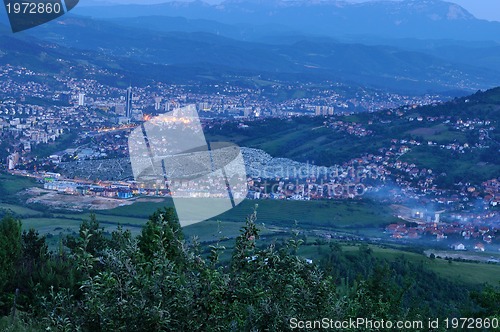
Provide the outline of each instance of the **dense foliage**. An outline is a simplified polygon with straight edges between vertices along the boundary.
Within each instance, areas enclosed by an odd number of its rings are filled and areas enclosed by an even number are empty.
[[[215,243],[206,254],[198,243],[185,241],[174,210],[166,209],[151,215],[140,236],[134,238],[130,232],[120,229],[107,236],[94,217],[82,224],[79,236],[66,238],[58,252],[49,252],[44,239],[34,230],[21,232],[21,221],[6,216],[0,223],[0,316],[7,316],[0,322],[0,326],[12,331],[189,331],[290,331],[290,319],[317,320],[324,317],[340,320],[361,317],[389,320],[425,320],[429,317],[452,315],[498,316],[499,290],[493,287],[469,295],[467,290],[440,278],[423,267],[413,265],[403,259],[390,263],[374,258],[368,246],[361,246],[355,259],[333,243],[320,264],[314,264],[296,255],[302,241],[296,233],[288,241],[259,246],[259,231],[255,223],[256,213],[249,216],[237,239],[230,260],[220,259],[226,248]]]

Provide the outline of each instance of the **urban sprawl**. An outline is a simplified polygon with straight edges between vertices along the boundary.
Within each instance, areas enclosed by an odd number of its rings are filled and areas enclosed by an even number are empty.
[[[195,105],[205,129],[228,122],[236,122],[240,129],[251,131],[253,124],[270,117],[285,118],[304,116],[324,118],[323,128],[360,137],[370,136],[374,133],[360,124],[342,120],[342,115],[387,110],[390,117],[380,121],[385,125],[398,118],[417,123],[435,123],[465,133],[477,133],[479,143],[455,143],[442,145],[430,140],[409,140],[393,139],[390,145],[379,149],[377,153],[363,155],[338,165],[315,165],[272,156],[258,149],[241,147],[247,173],[248,199],[304,200],[357,199],[368,197],[390,203],[401,222],[386,226],[386,236],[406,241],[426,237],[437,240],[454,239],[453,249],[483,251],[494,244],[500,227],[500,216],[497,207],[500,202],[500,182],[496,178],[479,184],[459,183],[452,189],[439,189],[435,182],[438,175],[433,169],[418,167],[412,163],[401,161],[400,157],[416,147],[424,145],[437,149],[444,149],[464,154],[487,145],[489,133],[495,129],[491,122],[470,118],[453,119],[447,116],[427,117],[411,117],[408,111],[422,105],[436,104],[444,99],[439,96],[408,96],[362,90],[346,93],[341,84],[331,83],[330,88],[317,88],[304,83],[293,85],[276,82],[273,90],[309,89],[315,97],[299,97],[277,102],[257,88],[242,87],[234,84],[213,84],[203,89],[196,85],[182,85],[162,83],[140,87],[111,87],[93,79],[80,79],[54,76],[49,81],[47,75],[34,72],[21,67],[2,65],[0,69],[0,137],[3,169],[13,174],[35,178],[43,184],[44,189],[67,195],[93,196],[129,200],[142,196],[171,197],[168,179],[161,179],[148,187],[134,179],[129,159],[128,138],[131,131],[155,116],[188,105]],[[199,196],[200,183],[194,180],[185,180],[179,186],[182,195],[189,197]],[[115,75],[103,71],[101,75]]]

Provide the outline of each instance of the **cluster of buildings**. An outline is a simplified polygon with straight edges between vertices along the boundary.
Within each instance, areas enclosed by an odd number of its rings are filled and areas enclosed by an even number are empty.
[[[336,131],[349,133],[347,134],[351,135],[361,137],[369,136],[373,134],[373,131],[369,130],[368,130],[361,124],[354,122],[348,122],[340,120],[336,121],[330,121],[326,123],[327,126]]]
[[[232,187],[230,191],[225,183],[219,182],[212,178],[203,178],[192,180],[162,181],[149,184],[138,181],[92,181],[68,179],[50,176],[45,173],[37,176],[43,177],[44,189],[58,192],[64,194],[70,195],[113,198],[120,199],[128,199],[140,196],[170,197],[187,198],[228,198],[230,194],[233,199],[242,199],[246,198],[246,186],[245,179],[233,183],[244,183],[245,187]]]
[[[441,132],[445,130],[442,129],[429,129],[434,132],[434,136],[440,138],[441,143],[434,139],[419,143],[424,143],[430,146],[437,147],[463,154],[471,151],[474,149],[478,149],[487,148],[491,143],[490,133],[497,129],[492,125],[491,121],[476,119],[463,119],[459,118],[455,120],[453,116],[427,117],[420,116],[416,117],[407,117],[410,122],[414,121],[423,123],[424,124],[433,124],[437,128],[441,125],[444,128],[449,129],[464,134],[467,139],[457,140],[446,142],[446,137],[440,137]],[[414,133],[418,135],[418,130]],[[472,139],[472,137],[477,137],[476,139]]]
[[[485,251],[489,246],[499,248],[500,224],[488,225],[483,222],[487,219],[481,219],[484,221],[479,223],[473,222],[447,222],[447,223],[431,221],[431,222],[412,223],[406,222],[396,223],[386,226],[385,231],[394,239],[414,240],[419,239],[427,239],[437,241],[446,241],[453,250],[468,250],[472,249],[480,251]],[[490,214],[490,220],[498,219],[499,215],[497,211]]]
[[[499,179],[490,179],[492,180],[485,181],[482,185],[483,190],[486,195],[483,197],[484,201],[490,204],[495,207],[500,205],[500,183]]]
[[[92,67],[85,68],[88,78],[77,79],[63,74],[51,76],[33,71],[23,67],[6,64],[0,66],[0,140],[5,143],[0,152],[1,165],[9,169],[33,167],[33,157],[40,146],[56,141],[73,132],[81,140],[75,139],[75,143],[82,143],[94,132],[127,125],[132,122],[141,122],[155,115],[170,111],[180,106],[194,103],[204,118],[250,118],[341,114],[362,111],[373,111],[389,107],[397,107],[408,103],[422,105],[440,101],[445,97],[437,96],[406,96],[359,89],[355,91],[339,83],[325,82],[329,87],[320,88],[308,83],[285,84],[278,83],[266,88],[250,88],[228,83],[204,86],[167,84],[162,82],[142,87],[119,88],[102,83],[92,77],[110,77],[117,78],[117,74],[106,70]],[[117,156],[126,149],[122,143],[117,151],[104,144],[98,150],[102,157]],[[282,92],[288,94],[293,90],[308,90],[307,97],[301,95],[283,100],[275,97]],[[340,124],[331,124],[356,135],[369,135],[369,132],[357,127],[345,128]]]
[[[274,158],[256,149],[242,149],[247,168],[249,199],[293,199],[297,200],[358,198],[366,194],[381,195],[381,189],[393,186],[381,199],[391,203],[433,205],[457,215],[452,218],[461,222],[444,224],[435,220],[419,222],[414,228],[403,224],[390,225],[388,230],[394,238],[415,238],[432,235],[438,239],[457,235],[484,242],[495,239],[499,215],[491,210],[500,202],[499,179],[492,179],[480,185],[465,183],[452,189],[440,189],[436,182],[440,174],[429,168],[420,168],[400,157],[421,145],[433,146],[461,153],[486,148],[491,142],[491,132],[496,129],[490,121],[442,116],[427,116],[413,115],[412,111],[419,105],[435,104],[443,100],[442,96],[432,95],[414,97],[373,91],[347,89],[342,84],[329,82],[324,88],[305,83],[287,84],[279,83],[266,87],[245,87],[230,83],[214,84],[205,86],[158,83],[141,87],[118,88],[104,84],[95,79],[79,79],[58,75],[51,77],[18,66],[0,65],[0,155],[2,167],[11,171],[24,170],[38,174],[44,169],[53,170],[56,165],[73,180],[42,175],[45,189],[73,195],[86,195],[125,199],[140,195],[171,196],[167,183],[159,183],[149,187],[134,182],[129,162],[128,134],[137,124],[184,105],[194,104],[201,115],[205,126],[219,125],[236,118],[244,128],[252,120],[270,117],[308,116],[325,116],[324,127],[356,137],[373,136],[376,130],[372,125],[385,125],[404,117],[418,127],[428,128],[450,128],[466,137],[478,137],[475,141],[457,140],[446,142],[437,129],[429,140],[418,136],[429,136],[429,131],[414,132],[414,139],[395,139],[375,153],[362,155],[338,166],[324,167],[305,164],[282,158]],[[363,124],[331,117],[338,114],[349,114],[362,111],[374,112],[384,109],[394,109],[403,105],[413,105],[392,111],[377,113],[373,121]],[[203,188],[217,188],[217,183],[186,182],[177,185],[177,194],[185,196],[202,195]],[[61,146],[60,151],[51,151],[42,157],[37,154],[47,143],[60,141],[72,134],[71,146]],[[89,73],[110,76],[116,75],[105,70],[88,68]],[[462,211],[479,207],[479,211],[474,217]],[[480,227],[492,227],[482,235]],[[291,92],[308,90],[307,95]],[[219,188],[222,193],[227,189],[223,186]],[[289,94],[291,98],[278,98]]]
[[[103,183],[99,185],[95,184],[90,184],[80,181],[49,180],[44,183],[44,189],[51,190],[70,195],[74,195],[91,196],[112,198],[127,199],[133,197],[133,192],[129,186],[112,183],[107,184]]]

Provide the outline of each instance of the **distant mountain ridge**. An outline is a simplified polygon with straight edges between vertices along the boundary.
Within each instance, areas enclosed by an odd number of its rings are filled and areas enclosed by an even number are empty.
[[[299,39],[289,44],[269,44],[236,40],[204,32],[162,32],[117,25],[109,22],[71,16],[31,31],[32,36],[72,49],[89,50],[111,57],[127,58],[135,62],[176,66],[204,68],[214,73],[216,68],[223,71],[216,76],[223,76],[228,72],[238,75],[250,76],[261,74],[276,78],[292,75],[299,75],[304,80],[349,82],[374,88],[400,92],[411,92],[416,93],[445,91],[458,89],[472,91],[500,84],[500,76],[497,72],[464,64],[457,64],[415,51],[408,51],[394,47],[376,45],[370,46],[352,43],[342,43],[328,38]]]
[[[340,1],[265,1],[234,0],[215,6],[200,2],[173,2],[157,5],[144,5],[83,7],[98,16],[106,16],[115,9],[124,10],[139,17],[99,19],[70,15],[22,34],[12,36],[6,32],[11,38],[36,38],[37,42],[56,44],[63,54],[73,53],[86,59],[88,51],[98,61],[98,65],[106,68],[111,64],[126,74],[152,75],[151,79],[176,78],[189,81],[209,77],[215,80],[234,78],[249,78],[261,75],[270,79],[315,82],[332,81],[402,93],[438,93],[451,90],[474,91],[500,85],[500,66],[496,66],[496,42],[470,44],[487,45],[477,49],[455,42],[443,49],[438,42],[420,42],[416,39],[406,39],[407,46],[399,47],[398,42],[391,44],[359,42],[354,38],[349,42],[301,30],[303,20],[315,20],[319,26],[337,15],[333,23],[349,25],[349,17],[373,16],[375,21],[383,21],[389,17],[398,17],[405,13],[417,23],[424,19],[434,22],[484,23],[455,5],[439,0],[410,1],[399,3],[389,1],[355,5]],[[189,12],[191,16],[209,16],[210,12],[231,16],[234,21],[238,15],[244,17],[240,24],[225,23],[208,18],[162,17],[162,10]],[[23,62],[22,52],[9,52],[10,61]],[[474,59],[479,55],[492,65],[480,66]],[[290,19],[296,16],[295,26],[291,28],[282,23]],[[27,59],[37,60],[23,47]],[[260,35],[264,41],[244,37]],[[461,56],[455,62],[454,55],[456,49]],[[245,22],[260,15],[263,19]],[[379,40],[365,35],[363,40]],[[154,11],[154,16],[139,16]]]
[[[201,1],[185,2],[169,2],[153,5],[113,5],[104,7],[83,6],[77,9],[77,14],[100,18],[136,17],[143,16],[177,16],[193,19],[213,20],[226,24],[281,25],[302,33],[331,36],[354,35],[371,35],[389,38],[457,39],[458,40],[493,40],[500,41],[500,22],[490,22],[477,19],[465,9],[454,3],[438,0],[377,1],[362,3],[351,3],[343,1],[267,0],[228,0],[218,5],[211,5]]]

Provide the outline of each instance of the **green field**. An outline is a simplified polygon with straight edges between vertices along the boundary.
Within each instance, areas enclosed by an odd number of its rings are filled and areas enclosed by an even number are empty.
[[[431,259],[424,255],[420,254],[383,246],[369,245],[373,252],[373,256],[389,261],[393,261],[403,256],[410,262],[417,264],[421,263],[428,268],[435,272],[439,275],[454,281],[462,282],[468,284],[480,285],[486,283],[493,285],[499,285],[500,281],[500,265],[496,264],[477,263],[453,261],[450,263],[444,259]],[[318,249],[318,245],[308,245],[302,247],[299,253],[303,256],[308,258],[315,259],[319,259]],[[342,251],[348,253],[357,254],[359,249],[359,245],[349,245],[343,244]],[[322,245],[324,253],[329,250],[328,245]]]
[[[15,199],[14,195],[23,190],[28,188],[35,187],[41,187],[41,184],[35,180],[27,177],[14,176],[9,174],[0,173],[0,202],[11,202]]]
[[[438,147],[420,146],[414,148],[408,153],[403,156],[400,160],[418,164],[426,168],[430,168],[439,173],[443,172],[447,174],[447,178],[451,183],[466,180],[472,182],[480,182],[484,180],[497,177],[500,172],[500,165],[491,163],[487,163],[481,162],[477,156],[469,154],[454,154],[448,150],[442,149]]]
[[[491,264],[479,263],[457,262],[453,261],[450,265],[446,260],[438,259],[429,264],[430,268],[438,274],[451,280],[459,280],[468,283],[475,283],[479,284],[486,283],[499,286],[500,282],[500,266]]]
[[[28,218],[22,220],[23,228],[27,229],[32,228],[36,229],[42,234],[51,234],[56,235],[61,232],[66,233],[74,231],[78,231],[81,222],[76,220],[59,218],[39,218]]]
[[[450,264],[447,260],[441,259],[431,259],[419,254],[399,251],[398,250],[377,248],[378,249],[374,250],[375,255],[388,260],[392,260],[403,255],[410,261],[416,263],[423,262],[424,265],[440,275],[451,280],[472,284],[479,284],[488,283],[492,285],[498,285],[500,282],[500,265],[481,263],[460,262],[454,261]]]
[[[244,221],[246,216],[252,212],[255,205],[258,205],[257,212],[259,223],[271,224],[285,228],[291,228],[296,220],[302,228],[312,227],[329,228],[356,229],[364,227],[377,227],[394,221],[388,207],[368,201],[299,201],[247,200],[239,206],[232,210],[217,217],[217,219],[225,221]]]
[[[309,230],[313,229],[326,230],[334,230],[341,233],[358,233],[374,237],[379,234],[381,226],[395,221],[388,206],[380,205],[367,200],[357,201],[301,201],[247,200],[235,208],[210,220],[184,227],[185,238],[197,237],[200,243],[220,241],[227,249],[224,255],[229,255],[235,238],[239,234],[247,216],[252,214],[257,205],[257,223],[261,231],[261,244],[264,244],[277,236],[281,238],[285,236],[291,237],[291,229]],[[497,284],[500,280],[500,265],[462,262],[450,262],[440,259],[432,260],[423,255],[392,248],[371,245],[374,256],[391,261],[403,255],[410,261],[416,263],[422,262],[441,276],[471,284],[480,284],[484,283]],[[48,235],[48,243],[53,249],[58,247],[61,236],[78,232],[81,222],[90,217],[90,212],[77,213],[50,211],[40,211],[14,203],[8,203],[3,194],[0,198],[0,211],[8,212],[22,218],[23,228],[35,228],[42,234]],[[154,199],[146,199],[129,206],[123,206],[110,210],[95,212],[97,219],[107,231],[112,231],[119,225],[131,230],[133,234],[138,235],[150,215],[161,208],[173,206],[173,202],[167,199],[162,202]],[[0,190],[12,197],[18,192],[38,184],[30,179],[0,174]],[[310,245],[315,239],[310,237],[308,245],[304,245],[299,253],[303,256],[314,259],[318,259],[318,246]],[[355,253],[359,249],[356,245],[343,245],[343,251]]]
[[[368,229],[379,228],[396,220],[387,206],[381,206],[369,201],[285,201],[263,200],[255,201],[247,200],[235,208],[225,213],[203,222],[185,227],[185,231],[189,236],[198,235],[201,240],[214,240],[206,236],[212,230],[217,230],[217,221],[223,225],[223,236],[233,238],[237,235],[247,216],[251,214],[257,205],[257,221],[259,225],[269,226],[287,231],[292,228],[296,221],[301,229],[309,228],[330,230],[332,229],[343,230],[347,232],[358,232],[364,228]],[[134,233],[138,233],[151,215],[160,208],[173,206],[171,199],[162,203],[156,202],[138,202],[132,205],[119,207],[111,210],[101,211],[95,211],[96,218],[106,229],[111,230],[120,225],[130,229]],[[2,204],[15,214],[23,217],[25,228],[32,227],[37,229],[42,233],[48,233],[55,234],[59,228],[68,229],[77,229],[83,220],[89,219],[90,212],[81,213],[55,212],[42,216],[40,212],[20,206]]]
[[[450,130],[447,126],[443,124],[439,124],[434,126],[417,128],[407,132],[409,134],[413,136],[422,138],[425,141],[434,141],[440,144],[445,144],[457,141],[462,144],[467,142],[467,136],[464,132]]]
[[[95,213],[96,216],[101,223],[108,224],[117,224],[135,226],[141,226],[148,220],[144,218],[129,217],[125,216],[118,216]],[[56,213],[58,214],[53,215],[57,218],[70,219],[81,221],[82,220],[89,220],[91,213],[73,214],[68,213],[64,214]]]
[[[149,200],[145,198],[146,202],[136,202],[132,205],[122,206],[109,210],[104,210],[97,212],[102,215],[123,216],[139,218],[146,218],[153,214],[156,210],[166,207],[173,207],[173,203],[171,199],[166,199],[161,202],[158,202],[154,199]]]
[[[234,209],[209,220],[185,227],[183,232],[188,240],[195,236],[201,243],[221,240],[228,249],[232,247],[235,237],[239,235],[246,218],[252,213],[257,205],[257,222],[263,238],[276,235],[289,234],[297,221],[299,229],[341,229],[347,232],[358,232],[358,228],[380,226],[392,221],[387,207],[377,207],[372,202],[350,201],[246,201]],[[35,228],[42,234],[49,235],[51,245],[57,245],[57,239],[68,234],[77,233],[81,222],[90,218],[90,212],[80,213],[58,212],[51,213],[48,217],[40,212],[14,205],[9,205],[12,211],[22,212],[25,217],[22,219],[24,229]],[[152,202],[138,202],[133,205],[120,207],[112,210],[94,212],[96,217],[105,231],[111,232],[121,225],[137,236],[147,221],[149,216],[159,208],[172,206],[172,202],[167,199],[164,203]]]
[[[286,201],[264,200],[255,201],[247,200],[235,208],[212,219],[214,221],[242,224],[248,215],[252,213],[257,204],[258,222],[278,226],[286,229],[292,226],[296,221],[303,227],[309,227],[355,229],[366,227],[377,227],[394,221],[388,206],[381,206],[369,201]],[[88,219],[89,211],[82,213],[74,213],[42,210],[39,206],[35,207],[23,206],[16,197],[17,192],[40,184],[29,178],[0,174],[0,209],[14,214],[25,219],[25,225],[37,227],[37,220],[49,217],[64,221],[63,224],[71,226],[80,224],[83,219]],[[160,203],[153,199],[137,202],[132,205],[119,207],[111,210],[95,211],[98,220],[109,226],[119,224],[135,228],[144,225],[150,215],[159,209],[173,206],[173,202],[169,198]],[[194,225],[188,229],[195,229],[202,226]]]
[[[12,214],[18,215],[19,216],[28,217],[37,216],[42,214],[42,212],[38,211],[25,207],[19,205],[3,203],[0,203],[0,210],[3,210]]]

